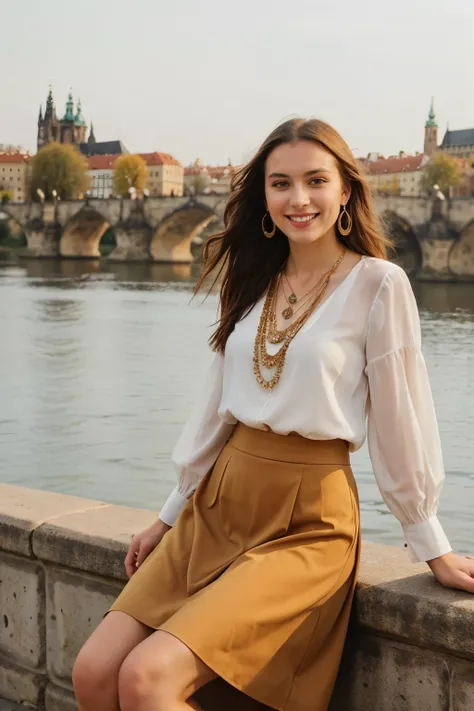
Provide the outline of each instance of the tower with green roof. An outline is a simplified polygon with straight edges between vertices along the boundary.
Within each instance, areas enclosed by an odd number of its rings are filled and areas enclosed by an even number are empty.
[[[66,108],[65,113],[60,122],[60,129],[61,143],[69,143],[80,144],[85,141],[87,127],[82,115],[82,107],[80,99],[78,101],[77,108],[77,112],[74,111],[74,100],[72,90],[70,90],[66,104]]]
[[[425,124],[424,147],[424,154],[431,157],[437,150],[438,146],[438,126],[436,122],[434,107],[434,99],[432,98],[428,118]]]

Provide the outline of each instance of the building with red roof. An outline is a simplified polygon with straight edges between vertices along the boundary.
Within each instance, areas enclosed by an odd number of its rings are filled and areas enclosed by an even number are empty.
[[[182,165],[179,161],[169,154],[161,152],[154,152],[150,153],[142,153],[138,154],[146,163],[148,169],[147,186],[150,196],[182,196],[184,191],[184,170]]]
[[[115,164],[120,155],[94,155],[85,159],[88,165],[88,173],[91,179],[90,195],[96,198],[108,198],[113,196],[113,177]]]
[[[424,168],[429,161],[429,156],[422,154],[408,155],[401,151],[397,156],[383,157],[378,154],[370,154],[363,162],[367,179],[373,191],[404,196],[417,196],[421,191],[421,182]]]
[[[10,151],[0,151],[0,194],[5,193],[10,194],[14,202],[24,202],[26,198],[28,172],[31,155],[18,150]]]

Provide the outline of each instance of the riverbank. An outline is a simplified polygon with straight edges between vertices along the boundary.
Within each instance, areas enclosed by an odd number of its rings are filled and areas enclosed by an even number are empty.
[[[0,627],[0,697],[45,711],[74,711],[75,706],[71,689],[71,669],[76,653],[125,583],[123,560],[131,535],[149,524],[157,517],[153,512],[86,499],[0,484],[0,593],[2,623]],[[363,542],[361,567],[349,638],[330,711],[472,711],[474,703],[474,596],[442,588],[424,564],[411,564],[404,549]]]

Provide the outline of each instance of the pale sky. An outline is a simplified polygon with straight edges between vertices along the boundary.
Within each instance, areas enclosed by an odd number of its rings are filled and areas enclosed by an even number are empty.
[[[248,159],[276,124],[293,115],[316,116],[334,124],[358,156],[375,150],[386,154],[423,149],[423,129],[433,94],[441,141],[448,121],[450,128],[474,128],[474,2],[470,0],[272,0],[87,0],[75,3],[64,0],[13,0],[2,2],[0,54],[0,143],[22,144],[26,149],[36,150],[37,113],[52,84],[58,115],[62,117],[69,87],[81,100],[88,125],[92,119],[97,140],[121,139],[130,152],[165,151],[187,164],[199,157],[207,164],[239,163]]]

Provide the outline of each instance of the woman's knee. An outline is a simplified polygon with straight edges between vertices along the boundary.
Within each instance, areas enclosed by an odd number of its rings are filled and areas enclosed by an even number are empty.
[[[152,697],[157,703],[169,694],[171,681],[170,676],[171,669],[169,669],[164,658],[160,655],[152,661],[132,652],[124,661],[119,671],[118,684],[120,707],[122,711],[137,711],[141,704]]]
[[[110,669],[106,668],[103,663],[103,657],[85,645],[79,653],[74,663],[72,673],[72,680],[75,693],[78,700],[82,701],[93,700],[103,694],[104,686],[110,685]]]
[[[156,703],[156,710],[167,709],[169,703],[186,699],[186,692],[183,686],[179,662],[172,650],[164,644],[156,648],[156,654],[151,655],[138,648],[132,651],[124,661],[119,672],[118,684],[120,707],[122,711],[136,711],[140,708],[140,704],[151,699]]]
[[[73,667],[72,676],[74,689],[77,697],[85,703],[98,699],[102,700],[107,699],[107,707],[117,707],[118,691],[118,675],[121,664],[130,652],[150,634],[146,628],[135,620],[120,612],[112,612],[99,625],[79,652]]]

